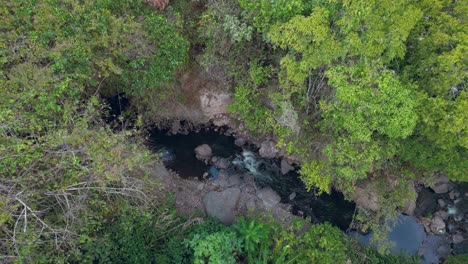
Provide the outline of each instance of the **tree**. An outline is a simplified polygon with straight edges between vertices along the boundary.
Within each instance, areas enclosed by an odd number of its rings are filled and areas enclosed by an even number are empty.
[[[466,88],[467,74],[467,64],[466,57],[468,48],[467,39],[468,35],[467,24],[464,18],[468,5],[462,1],[428,1],[418,1],[418,7],[424,11],[424,17],[413,30],[410,36],[408,45],[409,49],[406,57],[402,64],[401,69],[407,81],[414,82],[418,97],[418,107],[416,111],[419,118],[414,135],[403,143],[402,155],[403,159],[415,167],[428,171],[435,171],[440,170],[448,173],[452,180],[468,180],[465,172],[468,168],[468,161],[465,157],[468,153],[468,114],[466,110],[468,106],[468,97]]]

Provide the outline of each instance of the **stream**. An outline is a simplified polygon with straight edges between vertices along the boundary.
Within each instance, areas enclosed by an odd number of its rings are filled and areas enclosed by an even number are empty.
[[[229,168],[226,170],[252,174],[258,187],[270,187],[280,195],[282,203],[292,205],[293,214],[311,218],[313,223],[329,222],[343,230],[347,229],[351,222],[355,207],[354,203],[345,200],[342,194],[333,190],[330,195],[326,194],[316,195],[313,189],[309,193],[295,171],[282,175],[280,167],[280,160],[260,158],[254,146],[237,147],[234,143],[235,138],[221,134],[212,130],[205,130],[195,133],[170,135],[167,130],[154,129],[151,134],[152,148],[162,153],[162,159],[166,167],[178,173],[181,178],[197,178],[201,181],[203,173],[210,172],[211,166],[195,158],[194,149],[201,144],[207,144],[212,148],[213,156],[229,160]],[[295,197],[291,200],[290,195],[294,193]]]
[[[205,143],[211,147],[213,155],[227,161],[226,173],[239,173],[253,175],[257,187],[271,187],[281,198],[281,203],[292,205],[292,213],[304,217],[309,217],[313,223],[329,222],[345,232],[351,223],[355,208],[355,204],[345,200],[342,194],[334,190],[329,194],[317,195],[314,190],[307,191],[303,183],[298,177],[297,168],[283,175],[281,171],[279,160],[261,158],[256,147],[248,145],[239,147],[234,144],[235,138],[207,128],[195,133],[180,134],[170,135],[167,130],[155,129],[151,130],[150,145],[154,151],[161,153],[161,157],[166,167],[178,173],[180,177],[190,179],[196,178],[201,181],[216,180],[218,173],[218,169],[208,163],[202,162],[195,157],[194,148]],[[393,224],[393,229],[387,238],[395,244],[390,250],[395,253],[405,252],[412,255],[422,255],[421,262],[426,263],[438,263],[440,247],[446,244],[445,236],[427,235],[423,227],[415,217],[403,215]],[[363,244],[368,244],[373,232],[366,235],[356,233],[349,234]],[[210,175],[211,179],[202,178],[204,174]]]

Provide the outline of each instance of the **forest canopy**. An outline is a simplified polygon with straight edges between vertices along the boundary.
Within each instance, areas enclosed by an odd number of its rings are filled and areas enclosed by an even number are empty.
[[[224,85],[218,88],[232,94],[233,100],[228,109],[232,117],[247,127],[250,134],[258,138],[274,138],[286,153],[295,158],[300,168],[300,176],[307,188],[325,192],[335,188],[351,199],[356,188],[370,181],[383,201],[381,210],[363,221],[362,225],[374,227],[400,212],[410,198],[412,180],[430,183],[436,176],[447,175],[451,181],[468,182],[468,92],[466,88],[468,77],[468,1],[436,0],[320,0],[176,0],[172,1],[116,0],[0,0],[0,238],[0,261],[23,263],[70,263],[122,262],[169,263],[173,260],[201,263],[229,256],[229,261],[268,262],[289,260],[295,263],[362,261],[366,263],[412,260],[378,253],[350,242],[340,231],[328,224],[315,225],[298,239],[293,236],[304,227],[299,222],[286,228],[269,219],[246,218],[229,228],[212,221],[198,226],[177,214],[151,176],[158,156],[144,145],[144,129],[154,125],[141,119],[147,109],[163,112],[158,103],[168,97],[183,105],[175,90],[176,76],[193,68],[200,68]],[[135,107],[112,124],[105,98],[123,93]],[[157,97],[155,105],[144,99]],[[270,244],[259,243],[274,237]]]

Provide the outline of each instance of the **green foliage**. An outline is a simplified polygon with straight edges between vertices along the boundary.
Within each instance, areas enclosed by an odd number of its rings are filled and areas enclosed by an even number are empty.
[[[415,256],[411,256],[403,254],[396,255],[392,254],[382,254],[378,253],[378,251],[371,247],[364,247],[355,244],[351,246],[355,248],[353,252],[355,256],[352,256],[352,263],[387,264],[416,264],[420,263],[420,259]]]
[[[238,0],[240,6],[248,12],[248,17],[253,21],[253,25],[261,32],[265,32],[273,25],[278,22],[285,22],[296,15],[301,13],[303,9],[303,5],[302,0],[273,0],[275,1],[267,0]]]
[[[298,262],[311,263],[345,263],[347,260],[350,253],[346,246],[346,238],[340,230],[327,223],[323,224],[319,224],[313,225],[301,236],[299,241],[295,242],[300,246],[301,250],[296,251],[295,257]],[[295,227],[299,230],[298,226]]]
[[[277,235],[278,227],[273,224],[263,223],[255,219],[240,219],[238,223],[233,227],[237,232],[242,240],[243,244],[243,249],[249,263],[265,263],[275,258],[272,254],[272,247],[275,239]]]
[[[234,113],[239,116],[251,131],[255,134],[265,134],[271,131],[271,127],[272,121],[270,110],[263,106],[260,101],[261,94],[256,89],[247,87],[237,87],[235,93],[234,98],[234,102],[229,105],[228,110],[232,113]]]
[[[367,142],[371,141],[372,135],[377,132],[390,138],[406,138],[411,134],[415,126],[417,117],[414,112],[415,104],[414,96],[411,92],[411,88],[401,83],[394,74],[387,70],[379,72],[374,72],[371,68],[364,65],[357,65],[347,68],[339,66],[328,71],[329,84],[336,88],[336,98],[332,105],[323,103],[322,108],[324,112],[322,115],[330,127],[333,126],[333,130],[338,131],[346,131],[348,135],[348,139],[352,141],[363,141]]]
[[[172,236],[177,234],[178,230],[172,228],[177,227],[179,221],[176,217],[163,210],[147,211],[140,211],[133,208],[125,208],[120,212],[116,212],[115,217],[117,221],[107,223],[100,235],[90,239],[84,244],[83,251],[82,262],[89,263],[154,263],[157,259],[162,257],[156,253],[164,252],[166,241]]]
[[[462,255],[451,255],[446,259],[445,263],[450,264],[459,264],[466,263],[468,260],[468,254],[464,254]]]
[[[301,180],[303,181],[308,191],[310,191],[312,187],[317,187],[319,190],[319,192],[324,192],[329,193],[332,182],[331,177],[323,176],[328,174],[325,171],[325,166],[324,162],[314,160],[304,164],[303,163],[299,172]]]
[[[266,217],[258,217],[256,218],[240,219],[234,227],[241,238],[243,242],[244,250],[248,263],[342,263],[346,262],[350,255],[348,244],[348,238],[338,229],[327,223],[307,226],[306,222],[299,220],[288,226],[285,226],[270,218]]]
[[[188,246],[194,251],[194,263],[198,264],[201,263],[229,263],[231,264],[236,263],[236,256],[238,251],[240,250],[241,244],[235,233],[231,231],[221,231],[209,235],[202,238],[199,234],[195,234],[192,239],[187,242]]]
[[[467,123],[468,117],[466,109],[468,105],[468,99],[466,87],[467,73],[466,51],[467,47],[466,39],[468,35],[467,24],[463,14],[467,8],[467,4],[463,2],[439,1],[421,1],[416,4],[424,13],[425,19],[421,20],[413,30],[409,38],[409,51],[406,59],[401,67],[404,75],[407,79],[417,84],[418,92],[418,107],[415,112],[420,116],[415,133],[416,137],[411,138],[405,142],[402,152],[404,159],[416,167],[431,171],[440,170],[446,171],[452,180],[467,181],[466,172],[468,165],[466,158],[468,146]]]

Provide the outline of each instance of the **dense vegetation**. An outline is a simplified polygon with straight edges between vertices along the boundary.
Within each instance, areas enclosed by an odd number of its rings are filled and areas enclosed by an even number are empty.
[[[468,13],[468,1],[431,0],[417,1],[263,0],[173,1],[164,12],[153,8],[163,8],[168,1],[102,0],[91,1],[59,0],[0,0],[0,261],[23,263],[219,263],[219,259],[228,262],[267,263],[390,263],[413,260],[378,253],[354,244],[329,223],[304,227],[301,221],[285,227],[267,218],[247,218],[228,228],[210,220],[198,222],[178,216],[153,174],[157,156],[143,147],[141,112],[135,111],[127,118],[120,115],[118,128],[111,127],[103,98],[123,92],[142,108],[158,108],[145,99],[150,95],[162,100],[175,94],[170,84],[176,71],[185,65],[204,67],[209,73],[222,68],[221,78],[230,85],[235,99],[229,110],[257,136],[274,135],[281,146],[300,159],[302,179],[307,186],[326,192],[333,186],[351,197],[354,190],[363,180],[371,179],[383,200],[381,213],[356,215],[363,227],[374,226],[403,207],[410,187],[409,179],[429,180],[436,174],[447,174],[453,181],[468,181],[468,139],[467,50],[468,30],[464,16]]]

